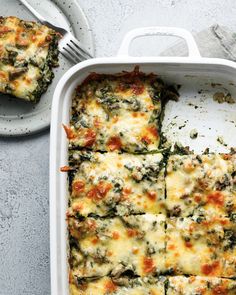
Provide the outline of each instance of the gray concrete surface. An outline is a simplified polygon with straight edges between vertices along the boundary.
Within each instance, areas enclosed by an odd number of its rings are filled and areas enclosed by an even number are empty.
[[[48,175],[49,153],[49,130],[40,134],[29,137],[14,139],[0,138],[0,295],[45,295],[50,294],[49,236],[49,201],[48,188],[49,182]],[[115,55],[125,32],[135,27],[154,25],[162,25],[183,27],[194,33],[216,23],[227,26],[236,32],[235,16],[236,12],[236,0],[191,0],[83,0],[79,0],[91,24],[95,39],[97,51],[97,56],[108,56]],[[143,54],[147,49],[149,54],[155,54],[168,44],[164,42],[159,43],[150,41],[141,43],[133,49],[136,54]]]

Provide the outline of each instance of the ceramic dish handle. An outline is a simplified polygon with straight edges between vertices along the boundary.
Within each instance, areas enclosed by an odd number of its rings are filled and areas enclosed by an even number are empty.
[[[129,31],[125,36],[122,42],[119,50],[118,53],[119,56],[129,56],[129,49],[131,44],[134,39],[144,36],[154,36],[158,35],[163,36],[172,36],[179,37],[183,39],[184,39],[187,44],[188,50],[188,56],[191,57],[200,57],[200,54],[196,43],[191,33],[185,29],[172,27],[146,27],[142,28],[139,28]]]

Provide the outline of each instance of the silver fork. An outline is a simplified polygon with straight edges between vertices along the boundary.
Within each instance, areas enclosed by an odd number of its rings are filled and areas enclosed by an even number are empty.
[[[40,14],[25,0],[19,0],[39,21],[41,23],[51,28],[62,35],[63,36],[59,43],[58,47],[61,54],[74,63],[78,63],[79,62],[93,57],[92,56],[86,49],[81,42],[76,39],[72,34],[63,28],[55,26],[49,22]]]

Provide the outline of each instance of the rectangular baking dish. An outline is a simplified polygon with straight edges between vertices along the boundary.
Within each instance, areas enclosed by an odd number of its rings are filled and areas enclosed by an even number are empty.
[[[132,71],[137,64],[142,72],[148,73],[152,72],[159,75],[167,83],[181,85],[179,102],[170,101],[166,106],[162,129],[169,140],[173,142],[180,141],[183,145],[187,145],[197,153],[203,152],[208,146],[212,152],[228,152],[229,148],[236,146],[236,104],[224,103],[220,104],[212,99],[215,92],[230,93],[232,98],[236,98],[236,63],[224,59],[202,58],[199,53],[197,46],[191,34],[185,29],[157,27],[150,27],[132,30],[126,35],[122,43],[117,57],[91,59],[80,63],[71,68],[61,79],[55,89],[52,106],[50,146],[50,242],[51,288],[51,295],[68,295],[68,270],[67,255],[68,251],[67,236],[66,213],[68,201],[67,174],[60,172],[60,167],[67,164],[67,154],[68,142],[61,124],[69,124],[70,110],[71,101],[74,89],[92,72],[112,74],[124,71]],[[129,47],[134,39],[143,36],[151,36],[153,35],[164,35],[181,37],[186,41],[189,52],[188,57],[129,57]],[[192,129],[197,129],[198,135],[197,139],[190,139],[190,133]]]

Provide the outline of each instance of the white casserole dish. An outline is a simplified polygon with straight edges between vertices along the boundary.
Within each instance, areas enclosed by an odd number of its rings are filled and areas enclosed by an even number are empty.
[[[196,152],[201,152],[208,147],[215,152],[227,152],[230,146],[236,146],[236,104],[218,103],[213,100],[213,94],[218,91],[226,93],[228,91],[236,99],[236,63],[222,59],[202,58],[191,34],[186,30],[174,28],[154,27],[134,29],[126,35],[119,50],[117,57],[92,59],[80,63],[71,68],[61,79],[55,89],[52,106],[50,148],[50,227],[51,295],[68,295],[67,237],[66,212],[68,200],[67,175],[60,172],[60,167],[67,164],[67,139],[61,123],[69,124],[70,108],[73,92],[77,85],[81,83],[86,76],[92,72],[113,74],[123,71],[132,71],[135,65],[139,66],[141,71],[148,73],[152,72],[158,74],[166,83],[182,85],[180,89],[180,98],[179,102],[170,101],[166,106],[163,130],[169,140],[176,141],[181,141],[183,145],[188,145]],[[181,37],[186,41],[189,51],[189,57],[130,57],[128,53],[131,42],[139,36],[168,35]],[[193,128],[197,129],[199,136],[195,139],[191,139],[189,135]],[[227,146],[217,141],[218,136],[223,136]]]

